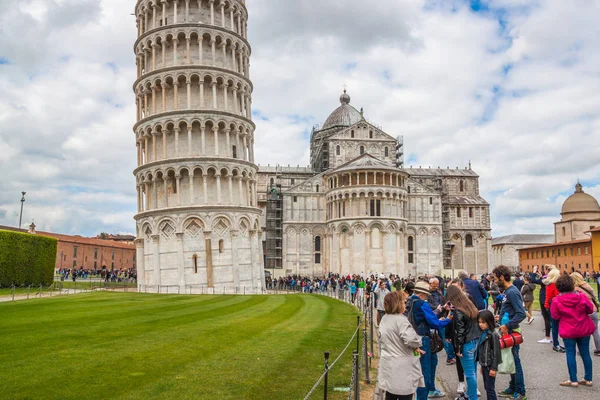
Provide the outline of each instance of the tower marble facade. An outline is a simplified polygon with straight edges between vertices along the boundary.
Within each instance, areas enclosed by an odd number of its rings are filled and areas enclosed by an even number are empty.
[[[249,73],[250,45],[247,39],[248,15],[244,0],[138,0],[135,9],[138,37],[134,45],[137,68],[137,79],[133,86],[137,109],[134,128],[137,150],[137,166],[135,173],[138,197],[138,212],[136,216],[137,240],[138,283],[151,291],[166,286],[202,285],[210,288],[230,286],[243,287],[258,287],[264,285],[263,257],[261,241],[260,210],[257,205],[257,169],[253,153],[255,127],[251,117],[251,96],[253,88]]]

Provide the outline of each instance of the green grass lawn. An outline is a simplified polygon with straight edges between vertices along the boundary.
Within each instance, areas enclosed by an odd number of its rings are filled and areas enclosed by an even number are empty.
[[[12,399],[302,399],[323,372],[323,352],[329,350],[332,361],[348,342],[355,328],[357,311],[344,303],[326,297],[309,295],[237,296],[189,296],[104,292],[95,292],[74,296],[4,303],[0,303],[0,398]],[[348,386],[351,375],[351,347],[330,373],[329,386]],[[331,392],[330,399],[342,399],[344,394]],[[322,387],[311,398],[322,398]]]
[[[136,288],[138,283],[132,282],[104,282],[83,280],[74,282],[69,280],[66,281],[56,281],[50,286],[43,286],[41,290],[44,292],[54,291],[58,291],[62,288],[63,290],[67,289],[86,290],[101,288],[115,289],[130,288]],[[15,295],[23,295],[28,293],[33,297],[40,292],[40,286],[31,285],[30,287],[24,286],[15,287],[14,292]],[[10,287],[0,288],[0,296],[12,296],[14,290]]]

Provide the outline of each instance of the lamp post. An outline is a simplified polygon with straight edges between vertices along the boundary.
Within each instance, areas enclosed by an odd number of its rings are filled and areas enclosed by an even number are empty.
[[[25,196],[26,192],[23,191],[22,194],[21,205],[20,216],[18,229],[19,228],[20,230],[22,222],[22,218],[23,208],[25,200]]]

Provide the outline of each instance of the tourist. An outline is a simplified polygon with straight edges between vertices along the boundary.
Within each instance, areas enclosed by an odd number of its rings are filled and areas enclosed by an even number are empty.
[[[377,325],[380,326],[381,318],[385,315],[384,300],[385,296],[391,291],[387,287],[386,282],[382,280],[383,281],[379,281],[378,287],[373,291],[376,296],[377,320]]]
[[[545,328],[545,338],[537,341],[538,343],[545,344],[551,344],[552,342],[550,337],[551,327],[551,323],[549,311],[545,306],[546,294],[546,286],[543,281],[548,277],[545,275],[548,271],[550,266],[544,265],[539,270],[538,266],[534,266],[533,271],[529,276],[530,281],[535,284],[540,285],[539,300],[542,316],[544,320]]]
[[[576,291],[573,279],[568,275],[562,275],[556,279],[554,283],[557,291],[561,294],[553,299],[551,307],[551,313],[553,320],[560,321],[559,328],[559,332],[565,344],[567,365],[569,374],[569,380],[560,383],[561,386],[576,387],[580,384],[587,386],[592,386],[592,362],[589,349],[590,341],[590,337],[597,328],[589,317],[595,308],[588,298],[588,297]],[[576,348],[578,348],[584,367],[584,379],[578,382],[577,375]]]
[[[550,310],[552,301],[559,293],[555,286],[555,282],[560,276],[560,271],[556,268],[550,270],[547,277],[544,281],[544,283],[546,286],[546,298],[544,306],[546,309]],[[565,348],[560,345],[559,338],[559,322],[550,316],[552,335],[553,351],[565,353]]]
[[[413,295],[409,300],[410,307],[409,314],[409,319],[417,332],[422,338],[422,355],[420,360],[426,386],[417,388],[417,400],[426,400],[429,398],[436,398],[445,397],[445,393],[436,389],[436,370],[438,361],[437,354],[431,353],[431,347],[430,330],[433,329],[439,330],[445,327],[450,323],[450,319],[443,318],[439,319],[436,317],[427,300],[430,294],[429,289],[429,284],[425,282],[417,282],[413,290]]]
[[[520,289],[523,299],[527,317],[527,323],[530,324],[533,322],[534,318],[532,314],[532,305],[534,301],[534,293],[536,286],[531,280],[529,276],[524,277],[524,283]]]
[[[511,280],[511,271],[509,267],[503,266],[498,266],[492,272],[494,278],[500,289],[504,291],[505,298],[501,307],[499,315],[494,317],[498,320],[507,313],[509,321],[500,327],[502,336],[512,332],[520,327],[520,323],[527,317],[523,305],[523,300],[520,291],[513,286]],[[527,400],[526,393],[524,373],[519,355],[520,345],[515,344],[511,349],[514,360],[516,372],[511,375],[509,386],[510,387],[499,393],[500,397],[510,397],[517,400]]]
[[[481,337],[478,344],[476,360],[479,362],[486,392],[487,400],[497,400],[497,396],[495,390],[495,380],[498,368],[498,365],[502,363],[501,351],[498,332],[495,329],[495,323],[494,314],[487,310],[479,312],[478,319],[478,323],[482,333]]]
[[[578,272],[575,272],[571,274],[574,282],[576,291],[585,295],[592,303],[594,307],[593,312],[589,315],[596,328],[592,336],[593,336],[595,348],[594,353],[596,356],[600,356],[600,333],[598,329],[599,317],[598,318],[599,304],[598,299],[593,291],[592,287],[588,284]]]
[[[457,393],[464,393],[466,388],[464,370],[460,358],[455,357],[454,362],[456,366],[456,369],[458,381],[458,386]],[[452,351],[456,354],[456,348],[454,335],[455,329],[454,330],[455,321],[452,319],[450,324],[446,327],[445,332],[446,341],[452,347]],[[450,281],[447,287],[455,286],[459,288],[460,290],[464,290],[463,282],[457,278]],[[450,309],[449,305],[445,305],[446,309]],[[469,295],[465,293],[466,297]]]
[[[513,284],[520,292],[524,284],[525,283],[523,279],[521,279],[521,275],[520,273],[516,273],[515,275],[515,279],[513,280]]]
[[[357,289],[355,282],[351,282],[349,289],[350,289],[351,299],[352,304],[354,304],[356,299]]]
[[[478,323],[478,311],[475,306],[467,297],[458,286],[450,286],[446,292],[446,298],[452,311],[453,317],[454,335],[454,344],[456,353],[462,364],[467,384],[467,390],[466,392],[470,399],[477,399],[477,375],[476,360],[477,344],[481,334]]]
[[[440,283],[439,278],[435,277],[430,279],[429,280],[430,290],[431,294],[428,301],[435,314],[439,317],[446,312],[443,307],[446,301],[445,301],[443,292],[440,288]],[[453,365],[456,361],[456,356],[454,352],[453,346],[448,342],[447,343],[445,335],[446,329],[440,330],[440,335],[444,343],[444,349],[447,355],[446,360],[446,365]]]
[[[384,306],[385,314],[382,319],[379,329],[379,336],[380,356],[378,378],[380,389],[386,392],[385,400],[412,400],[417,388],[426,386],[424,380],[419,360],[416,355],[426,353],[421,350],[422,340],[404,314],[405,309],[406,293],[399,291],[395,292],[387,294],[384,299]],[[402,375],[402,379],[397,378]]]
[[[466,290],[471,296],[477,309],[482,310],[486,309],[486,301],[488,294],[483,287],[477,280],[471,279],[466,271],[459,271],[458,276],[463,282]]]

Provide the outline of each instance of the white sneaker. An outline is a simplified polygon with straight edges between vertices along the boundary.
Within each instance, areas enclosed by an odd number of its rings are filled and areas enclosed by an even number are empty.
[[[459,382],[458,386],[457,393],[464,393],[466,388],[465,383],[463,382]]]
[[[548,344],[552,343],[552,340],[550,339],[544,339],[536,341],[541,344]]]
[[[477,396],[480,397],[481,395],[481,393],[478,388],[477,392]]]

